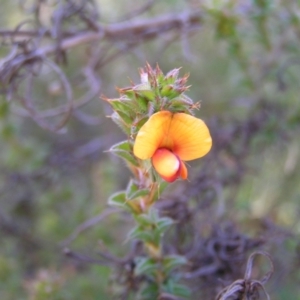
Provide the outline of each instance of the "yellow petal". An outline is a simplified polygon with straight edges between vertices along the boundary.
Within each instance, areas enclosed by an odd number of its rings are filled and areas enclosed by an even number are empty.
[[[183,113],[175,113],[173,115],[168,134],[168,139],[173,141],[172,151],[183,161],[187,161],[202,157],[210,151],[212,145],[212,141],[209,130],[205,123],[200,119],[194,117],[190,115]]]
[[[169,182],[173,182],[178,176],[179,171],[181,166],[181,162],[177,156],[167,149],[163,148],[157,150],[154,154],[152,158],[152,162],[153,166],[159,175],[165,180]]]
[[[172,118],[171,119],[172,113],[168,111],[162,111],[156,113],[152,115],[146,123],[142,126],[137,135],[134,145],[133,152],[134,150],[134,155],[141,159],[147,159],[151,158],[157,149],[161,147],[162,142],[164,141],[167,136]]]

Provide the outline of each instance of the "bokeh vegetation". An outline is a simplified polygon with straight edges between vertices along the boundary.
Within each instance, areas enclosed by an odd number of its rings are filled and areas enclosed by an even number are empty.
[[[169,231],[165,239],[165,251],[185,255],[190,263],[183,272],[183,281],[193,291],[189,299],[213,299],[223,287],[244,276],[248,257],[255,250],[268,251],[274,264],[274,273],[265,287],[272,299],[300,299],[299,279],[300,183],[300,140],[299,63],[300,1],[235,0],[203,1],[192,0],[146,1],[127,1],[91,1],[0,1],[1,47],[0,73],[1,77],[0,114],[0,238],[0,300],[17,299],[112,299],[119,293],[119,299],[134,299],[133,293],[126,298],[121,295],[128,279],[129,265],[112,263],[115,257],[126,257],[132,246],[126,239],[133,220],[127,215],[107,206],[107,200],[112,193],[125,188],[130,175],[122,161],[106,152],[113,144],[126,138],[119,128],[106,116],[111,114],[111,108],[99,96],[117,97],[116,86],[124,87],[139,81],[138,69],[148,62],[154,67],[157,62],[164,72],[180,67],[182,74],[190,72],[188,96],[197,101],[201,100],[201,108],[198,114],[210,127],[214,143],[212,152],[201,161],[191,163],[189,181],[173,183],[162,196],[157,206],[163,214],[173,218],[177,225]],[[67,48],[60,42],[78,33],[95,32],[110,27],[112,36],[99,37]],[[54,51],[46,55],[47,60],[42,67],[35,56],[19,68],[14,69],[20,58],[49,45],[54,45]],[[252,273],[258,279],[268,266],[263,259],[255,262]],[[139,32],[125,29],[140,23],[147,23]],[[74,109],[69,111],[66,101],[74,98]],[[68,100],[68,84],[64,84],[64,75],[69,81],[72,93]],[[171,20],[165,27],[158,27],[160,20]],[[22,30],[37,34],[37,36],[17,34]],[[28,92],[28,81],[31,76],[35,80]],[[16,28],[24,19],[33,21]],[[68,17],[60,18],[62,11],[71,13]]]

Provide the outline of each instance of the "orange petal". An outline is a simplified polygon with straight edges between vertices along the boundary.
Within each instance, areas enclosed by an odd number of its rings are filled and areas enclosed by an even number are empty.
[[[183,113],[173,113],[169,111],[161,111],[152,115],[139,131],[136,138],[133,151],[136,156],[141,159],[147,159],[152,157],[157,149],[162,148],[168,149],[175,153],[182,160],[192,160],[203,156],[208,153],[212,145],[212,140],[208,129],[203,121],[190,115]]]
[[[188,175],[188,171],[186,166],[183,161],[180,160],[180,177],[183,179],[187,179]]]
[[[168,149],[162,148],[157,150],[154,154],[152,158],[152,162],[153,166],[159,175],[165,180],[169,182],[173,182],[178,176],[178,170],[179,172],[181,166],[181,162],[176,155],[175,155],[170,151]]]
[[[186,161],[191,160],[202,157],[210,151],[212,145],[212,141],[209,130],[205,123],[200,119],[194,117],[190,115],[183,113],[175,113],[173,115],[168,134],[168,139],[173,141],[173,145],[172,150],[181,160]]]
[[[160,146],[166,137],[170,126],[172,113],[168,111],[162,111],[156,113],[152,115],[146,123],[142,126],[137,135],[134,145],[133,152],[134,150],[134,155],[141,159],[148,159],[152,157],[155,152]]]

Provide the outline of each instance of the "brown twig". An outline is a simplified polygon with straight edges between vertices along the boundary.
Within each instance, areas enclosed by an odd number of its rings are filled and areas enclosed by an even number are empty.
[[[162,37],[162,35],[173,31],[181,31],[184,36],[191,30],[200,26],[202,16],[200,11],[188,11],[177,14],[170,14],[159,16],[155,18],[131,21],[126,21],[105,25],[99,23],[98,16],[91,7],[93,7],[93,1],[75,3],[75,1],[69,0],[57,7],[53,14],[53,25],[49,28],[40,27],[39,5],[31,7],[30,11],[35,12],[36,20],[30,22],[35,29],[22,29],[29,21],[22,22],[13,30],[0,29],[0,36],[11,39],[7,45],[11,47],[11,51],[0,62],[0,81],[2,88],[2,93],[6,93],[8,99],[18,99],[23,106],[13,105],[11,110],[22,117],[30,117],[42,127],[51,131],[61,130],[68,120],[73,110],[81,107],[96,97],[100,93],[101,82],[95,71],[114,60],[120,55],[148,40]],[[36,108],[33,99],[33,82],[39,76],[42,64],[47,64],[58,76],[64,88],[67,104],[41,111]],[[82,70],[87,82],[87,92],[79,99],[73,99],[70,79],[66,77],[65,73],[60,65],[67,62],[67,51],[82,45],[90,48],[91,53],[86,65]],[[86,26],[80,28],[78,24],[73,30],[64,30],[63,25],[66,20],[70,21],[77,15]],[[61,121],[56,126],[50,125],[53,121],[47,121],[46,118],[52,118],[64,114]],[[22,91],[18,92],[24,81],[26,85],[27,94],[25,97]],[[153,1],[149,1],[146,6],[135,13],[141,13],[151,6]],[[104,44],[92,48],[95,43],[100,42]],[[110,51],[106,51],[103,47],[108,47]]]

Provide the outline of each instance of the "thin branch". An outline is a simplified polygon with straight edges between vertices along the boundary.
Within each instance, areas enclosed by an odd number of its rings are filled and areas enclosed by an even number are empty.
[[[105,265],[109,265],[111,263],[106,260],[102,260],[96,259],[90,257],[73,251],[67,248],[66,247],[63,251],[64,254],[68,257],[81,262],[91,264]]]
[[[131,22],[123,22],[99,27],[99,32],[91,31],[81,32],[71,37],[65,38],[60,42],[60,50],[66,50],[82,44],[84,44],[103,39],[104,38],[111,41],[119,41],[123,40],[128,41],[130,37],[135,39],[138,38],[155,37],[161,33],[184,27],[185,31],[188,26],[190,28],[201,25],[201,12],[197,11],[195,12],[184,12],[180,14],[169,14],[146,20],[142,20]],[[48,55],[56,51],[57,51],[57,44],[55,43],[40,48],[30,54],[28,58],[38,57]],[[14,30],[10,31],[5,29],[0,31],[0,35],[5,36],[27,36],[31,37],[37,35],[40,31],[16,31]],[[64,33],[63,36],[71,33]]]
[[[149,0],[142,6],[134,10],[132,10],[128,13],[122,16],[119,20],[119,22],[122,21],[128,21],[128,20],[133,18],[139,15],[140,15],[151,8],[155,2],[157,0]]]
[[[71,243],[71,242],[77,238],[79,234],[80,234],[84,231],[94,226],[110,215],[114,213],[120,212],[120,209],[119,209],[113,208],[115,209],[108,209],[104,211],[100,214],[84,222],[77,227],[70,236],[61,243],[63,247],[65,247]]]

